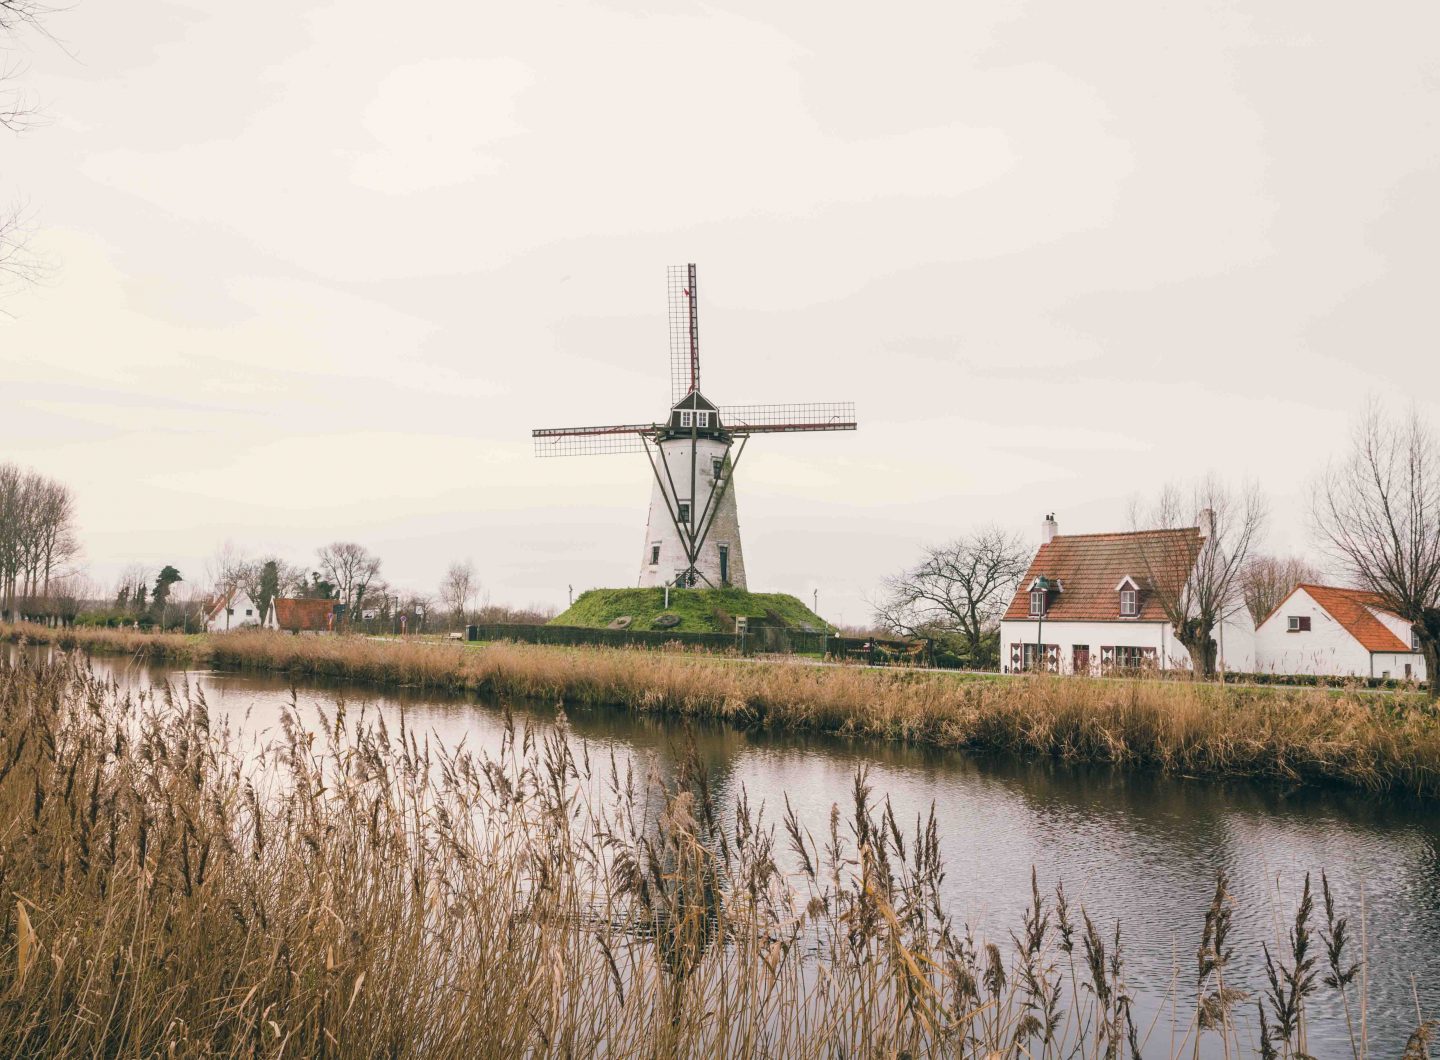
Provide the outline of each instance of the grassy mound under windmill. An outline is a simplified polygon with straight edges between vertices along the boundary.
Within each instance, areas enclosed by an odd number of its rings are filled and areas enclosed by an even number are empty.
[[[551,620],[550,625],[606,629],[615,620],[625,616],[631,617],[630,630],[650,630],[664,628],[653,623],[662,613],[678,616],[679,622],[668,629],[685,632],[733,633],[735,617],[746,616],[752,626],[764,625],[796,630],[833,628],[795,597],[785,594],[753,593],[737,589],[671,589],[668,612],[663,588],[630,588],[626,589],[592,589],[581,594],[568,610]]]

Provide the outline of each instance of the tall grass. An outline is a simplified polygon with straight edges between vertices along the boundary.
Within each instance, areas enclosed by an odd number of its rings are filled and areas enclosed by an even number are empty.
[[[496,757],[426,746],[413,733],[350,717],[343,703],[308,731],[291,715],[281,738],[254,757],[212,724],[201,692],[122,693],[71,661],[0,663],[0,1050],[15,1056],[786,1056],[1121,1057],[1194,1054],[1220,1044],[1227,1055],[1302,1056],[1307,1048],[1308,1011],[1320,989],[1339,991],[1356,1018],[1349,1054],[1403,1047],[1365,1027],[1363,966],[1325,884],[1325,920],[1318,919],[1307,887],[1285,946],[1266,957],[1270,982],[1253,995],[1226,975],[1231,899],[1222,875],[1198,937],[1198,966],[1169,1027],[1137,1021],[1120,928],[1097,924],[1062,891],[1047,896],[1032,880],[1032,906],[1006,943],[975,939],[950,921],[939,896],[943,872],[934,817],[904,827],[857,774],[850,806],[817,838],[788,809],[778,829],[764,826],[744,802],[724,816],[694,759],[668,784],[631,775],[571,744],[562,723],[543,740],[511,721]],[[1412,1034],[1407,1056],[1426,1057],[1426,1024]]]
[[[913,671],[759,663],[681,653],[496,644],[481,647],[258,633],[194,638],[107,630],[60,631],[19,626],[0,628],[0,636],[52,641],[64,647],[116,652],[193,666],[262,670],[592,705],[614,705],[637,711],[722,719],[739,724],[814,730],[931,744],[1123,764],[1190,775],[1251,776],[1343,784],[1377,791],[1440,796],[1440,718],[1422,696],[1343,690],[1251,688],[1139,680],[1098,680],[1036,676],[1005,678]]]

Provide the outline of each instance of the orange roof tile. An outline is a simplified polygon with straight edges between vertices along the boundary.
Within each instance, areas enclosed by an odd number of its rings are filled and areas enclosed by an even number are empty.
[[[331,628],[330,622],[334,601],[323,599],[289,599],[276,597],[274,601],[277,625],[281,630],[316,631],[326,631]]]
[[[1198,527],[1176,529],[1082,535],[1059,535],[1039,548],[1004,617],[1012,622],[1030,620],[1028,588],[1039,575],[1061,582],[1062,589],[1049,595],[1046,621],[1165,621],[1166,615],[1154,589],[1157,581],[1171,593],[1177,592],[1192,570],[1202,542]],[[1138,616],[1121,618],[1118,586],[1125,577],[1131,577],[1140,588]]]
[[[1302,589],[1310,596],[1364,647],[1371,652],[1410,652],[1411,648],[1373,614],[1371,609],[1389,612],[1378,595],[1367,591],[1302,583],[1296,590]]]

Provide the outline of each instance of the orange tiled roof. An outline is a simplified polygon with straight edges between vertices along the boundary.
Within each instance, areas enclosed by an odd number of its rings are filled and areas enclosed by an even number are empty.
[[[233,590],[221,595],[209,603],[206,609],[206,621],[212,621],[217,618],[222,611],[230,606],[234,595]]]
[[[1057,536],[1039,548],[1004,617],[1012,622],[1030,620],[1028,586],[1040,575],[1061,583],[1061,591],[1050,593],[1045,621],[1166,621],[1166,616],[1154,590],[1156,582],[1175,594],[1189,577],[1203,540],[1197,527],[1164,530]],[[1139,615],[1121,619],[1118,584],[1128,576],[1139,586]]]
[[[327,631],[331,628],[330,619],[334,602],[330,600],[320,599],[289,599],[276,597],[274,601],[278,628],[282,630],[319,631]]]
[[[1411,648],[1373,614],[1371,609],[1388,611],[1377,594],[1361,590],[1323,586],[1301,583],[1296,590],[1302,589],[1308,594],[1369,652],[1410,652]]]

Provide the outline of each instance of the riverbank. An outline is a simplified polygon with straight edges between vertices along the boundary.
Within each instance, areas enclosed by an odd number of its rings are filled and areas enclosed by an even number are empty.
[[[1336,783],[1373,791],[1440,797],[1440,719],[1421,695],[1378,696],[1347,690],[1248,688],[1140,680],[1093,680],[1039,676],[1001,679],[956,673],[768,664],[691,654],[596,648],[559,648],[502,643],[475,646],[261,633],[199,636],[0,625],[0,639],[55,644],[65,649],[120,654],[192,668],[255,670],[625,709],[669,715],[714,718],[738,724],[855,735],[925,744],[1118,764],[1191,776],[1262,777],[1295,782]]]

